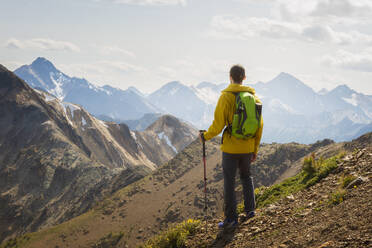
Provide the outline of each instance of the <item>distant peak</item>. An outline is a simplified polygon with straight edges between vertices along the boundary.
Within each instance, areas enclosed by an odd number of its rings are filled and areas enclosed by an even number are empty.
[[[167,114],[161,116],[152,124],[146,129],[155,131],[158,130],[162,130],[165,128],[163,127],[168,127],[175,128],[180,126],[181,124],[180,120],[172,115]],[[163,128],[158,128],[161,127]]]
[[[165,85],[174,87],[177,86],[181,86],[183,85],[179,82],[181,81],[172,81],[168,83]]]
[[[205,81],[200,83],[195,87],[199,88],[212,87],[218,86],[210,82],[205,82]]]
[[[127,90],[133,92],[138,95],[140,96],[144,96],[144,94],[139,90],[133,86],[129,86]]]
[[[33,61],[31,65],[32,67],[36,67],[45,69],[49,71],[56,71],[57,69],[55,67],[50,61],[43,57],[38,57],[37,59]]]
[[[345,84],[343,84],[338,86],[334,89],[342,89],[347,90],[351,90],[349,86]]]
[[[284,72],[282,72],[274,79],[282,79],[280,80],[287,79],[294,79],[300,81],[292,75],[288,73]]]
[[[32,64],[37,64],[52,63],[50,61],[43,57],[39,57],[33,61]]]
[[[318,94],[323,95],[327,94],[328,92],[328,90],[324,88],[322,88],[319,92],[318,90]]]
[[[335,88],[330,92],[335,93],[341,94],[339,93],[345,94],[350,93],[354,93],[355,91],[351,89],[348,85],[344,84],[342,85],[340,85]]]

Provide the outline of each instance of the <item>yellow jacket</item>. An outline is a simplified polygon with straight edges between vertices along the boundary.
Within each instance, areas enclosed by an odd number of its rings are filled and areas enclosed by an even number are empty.
[[[233,116],[235,109],[235,96],[232,92],[249,92],[254,95],[255,91],[252,87],[245,86],[238,84],[230,84],[227,88],[223,90],[217,104],[214,115],[214,119],[212,124],[209,128],[204,134],[205,140],[209,140],[221,133],[224,127],[232,123]],[[236,154],[247,153],[253,153],[257,154],[260,142],[262,135],[263,125],[263,121],[261,117],[261,125],[257,132],[256,136],[252,138],[246,139],[239,139],[231,135],[227,132],[224,132],[222,139],[221,150],[226,153]],[[257,102],[261,103],[261,101],[255,96]]]

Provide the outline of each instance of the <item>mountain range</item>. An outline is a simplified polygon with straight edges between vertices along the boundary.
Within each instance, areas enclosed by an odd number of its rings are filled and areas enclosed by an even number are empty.
[[[17,235],[60,223],[85,212],[106,195],[147,175],[172,158],[197,137],[197,130],[169,115],[162,116],[143,131],[131,131],[126,124],[102,121],[96,118],[78,104],[65,102],[61,98],[40,90],[33,89],[16,75],[0,65],[0,240],[12,235]]]
[[[14,71],[14,73],[28,83],[31,87],[44,90],[53,95],[57,98],[63,101],[78,104],[82,106],[90,113],[94,115],[104,115],[116,119],[137,119],[148,113],[160,112],[157,108],[151,104],[133,87],[126,90],[117,89],[108,85],[100,87],[93,84],[84,79],[68,76],[59,70],[49,61],[44,58],[38,57],[32,64],[22,66]]]
[[[167,113],[175,116],[201,129],[206,129],[213,121],[214,109],[221,91],[228,84],[215,84],[208,82],[203,82],[195,86],[188,86],[176,81],[168,83],[152,93],[145,95],[135,88],[130,86],[126,91],[107,86],[99,87],[83,79],[69,77],[56,69],[52,63],[43,58],[38,58],[30,65],[25,65],[15,70],[15,74],[23,79],[34,88],[40,88],[63,100],[81,105],[96,116],[104,119],[119,122],[141,122],[140,126],[133,125],[133,129],[142,130],[153,122],[155,118],[143,118],[145,114]],[[324,90],[317,92],[292,75],[282,72],[278,76],[266,83],[260,82],[248,85],[254,88],[258,97],[260,97],[263,103],[264,128],[263,137],[263,142],[288,142],[311,143],[326,138],[330,138],[336,141],[350,140],[372,130],[372,96],[359,93],[351,89],[346,85],[341,85],[330,91]]]

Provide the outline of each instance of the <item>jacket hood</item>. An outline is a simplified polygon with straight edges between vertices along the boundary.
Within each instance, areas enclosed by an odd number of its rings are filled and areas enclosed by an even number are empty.
[[[232,83],[230,83],[228,87],[221,92],[248,92],[252,94],[255,94],[255,90],[251,87],[238,84]]]

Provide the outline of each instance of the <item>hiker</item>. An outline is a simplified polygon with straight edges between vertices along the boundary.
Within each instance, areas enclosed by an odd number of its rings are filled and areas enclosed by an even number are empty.
[[[246,79],[245,70],[241,65],[234,65],[230,70],[230,85],[222,91],[215,110],[213,123],[208,130],[199,134],[199,138],[203,142],[211,139],[219,134],[223,131],[221,144],[222,156],[222,163],[224,179],[224,211],[225,217],[224,221],[218,224],[220,228],[233,227],[238,224],[238,219],[235,189],[235,177],[237,168],[239,168],[240,176],[243,187],[244,203],[245,214],[243,218],[246,220],[255,216],[255,203],[253,179],[250,172],[250,164],[256,160],[259,146],[262,134],[263,125],[263,121],[261,117],[261,108],[257,122],[257,130],[251,137],[247,138],[236,137],[232,127],[233,119],[236,109],[236,100],[241,92],[248,92],[254,104],[262,107],[260,100],[255,95],[255,90],[250,87],[242,85],[242,81]]]

